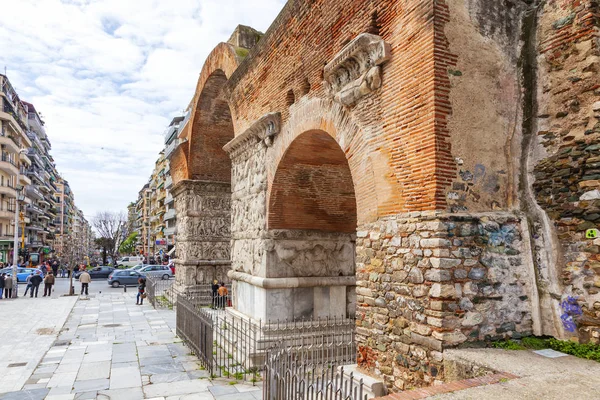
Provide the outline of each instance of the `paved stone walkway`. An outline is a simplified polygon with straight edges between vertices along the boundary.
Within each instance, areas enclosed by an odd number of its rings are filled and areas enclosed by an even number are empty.
[[[0,386],[0,400],[19,399],[38,399],[55,400],[88,399],[133,400],[137,399],[190,400],[251,400],[260,399],[262,395],[260,387],[223,380],[210,380],[207,371],[202,370],[196,358],[174,333],[175,312],[167,310],[154,310],[150,305],[136,306],[133,292],[108,291],[92,296],[87,300],[80,299],[74,306],[59,335],[49,335],[40,346],[41,355],[35,359],[24,353],[32,340],[41,341],[40,337],[32,337],[38,327],[54,329],[63,325],[58,317],[61,309],[56,306],[56,316],[44,317],[43,322],[29,323],[30,338],[7,360],[1,364],[7,370],[7,363],[27,359],[27,366],[18,374],[19,380],[6,379],[4,386]],[[62,310],[74,304],[76,298],[60,298],[48,303],[64,304]],[[11,304],[25,304],[30,299],[18,299]],[[53,327],[44,325],[51,318],[56,319]],[[16,326],[22,322],[14,320]]]

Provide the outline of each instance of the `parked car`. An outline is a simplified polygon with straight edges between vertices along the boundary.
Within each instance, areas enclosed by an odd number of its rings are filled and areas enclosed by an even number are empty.
[[[125,285],[132,286],[137,285],[139,277],[145,278],[146,276],[134,270],[129,269],[127,270],[114,270],[109,276],[107,281],[109,285],[115,288],[119,287],[121,285]]]
[[[132,267],[137,265],[138,264],[143,263],[143,257],[141,256],[130,256],[128,257],[124,257],[117,261],[117,266],[120,267],[124,266],[128,267]]]
[[[19,267],[17,270],[17,279],[18,283],[25,283],[28,276],[33,272],[35,273],[39,269],[31,268],[27,268]],[[1,270],[0,269],[0,274],[5,273],[9,276],[12,276],[12,267],[8,267]]]
[[[146,265],[136,271],[148,276],[159,277],[164,280],[167,280],[173,277],[173,273],[169,266],[165,265]]]
[[[92,280],[93,279],[105,279],[115,270],[113,267],[105,266],[99,266],[87,271],[90,275]],[[79,279],[79,278],[82,273],[82,271],[77,271],[73,274],[74,279]]]

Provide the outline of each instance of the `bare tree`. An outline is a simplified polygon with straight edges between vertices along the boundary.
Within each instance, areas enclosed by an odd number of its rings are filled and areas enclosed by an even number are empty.
[[[97,233],[96,243],[103,249],[103,264],[106,264],[107,253],[114,258],[118,251],[119,246],[126,236],[127,217],[124,212],[116,212],[104,211],[102,212],[98,212],[92,220],[92,225]]]

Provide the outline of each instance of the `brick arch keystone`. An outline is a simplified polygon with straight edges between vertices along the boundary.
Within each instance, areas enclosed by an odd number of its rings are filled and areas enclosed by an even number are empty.
[[[329,100],[317,99],[311,99],[299,103],[291,107],[289,117],[283,126],[273,145],[269,150],[267,168],[268,180],[267,199],[271,199],[272,188],[277,170],[286,153],[296,138],[308,131],[323,131],[330,135],[338,144],[346,156],[351,173],[356,196],[358,226],[375,221],[380,216],[378,210],[381,203],[381,197],[385,197],[394,190],[386,181],[377,179],[378,174],[385,175],[394,174],[384,154],[375,151],[367,136],[370,132],[356,122],[342,106]]]

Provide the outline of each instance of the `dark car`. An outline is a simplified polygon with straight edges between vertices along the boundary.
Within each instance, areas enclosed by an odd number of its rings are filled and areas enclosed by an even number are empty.
[[[146,278],[146,276],[134,270],[116,270],[111,274],[110,274],[107,281],[109,285],[116,288],[122,285],[132,286],[137,285],[138,281],[140,277]]]
[[[114,271],[114,267],[104,266],[99,266],[87,271],[92,279],[104,279],[108,278],[110,274]],[[83,271],[76,271],[73,276],[76,279],[78,279]]]

